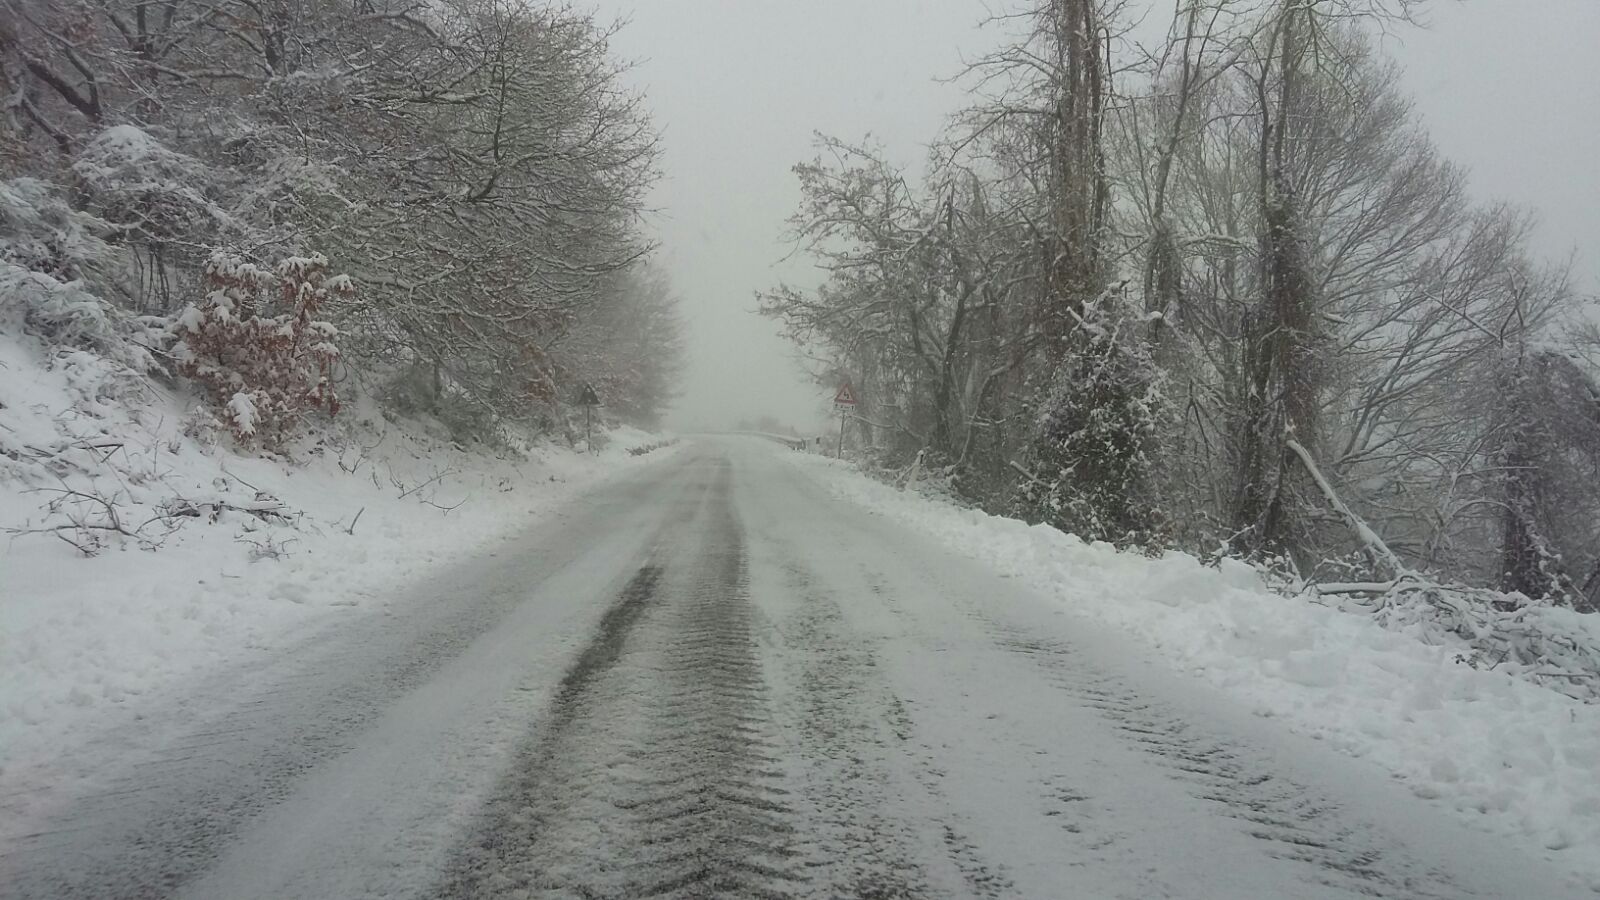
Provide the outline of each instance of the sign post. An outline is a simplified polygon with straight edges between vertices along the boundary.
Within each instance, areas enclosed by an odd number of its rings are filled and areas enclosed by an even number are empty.
[[[586,430],[586,452],[592,453],[592,408],[601,404],[597,394],[591,384],[586,383],[583,387],[579,401],[585,408]]]
[[[842,448],[845,426],[849,411],[857,405],[857,399],[850,383],[846,381],[841,384],[836,393],[834,400],[835,407],[840,413],[841,421],[836,458],[842,459]]]

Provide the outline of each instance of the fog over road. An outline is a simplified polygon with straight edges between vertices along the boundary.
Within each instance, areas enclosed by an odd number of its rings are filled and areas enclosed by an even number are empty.
[[[1537,861],[1402,791],[1370,768],[1260,719],[973,562],[959,559],[823,491],[773,443],[750,438],[705,438],[594,491],[515,541],[418,584],[387,608],[307,629],[288,650],[223,672],[102,741],[25,824],[10,823],[0,843],[0,894],[9,897],[519,897],[1558,898],[1561,883]]]

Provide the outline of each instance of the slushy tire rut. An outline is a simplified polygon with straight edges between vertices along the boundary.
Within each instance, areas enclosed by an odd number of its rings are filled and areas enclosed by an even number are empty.
[[[742,536],[728,501],[729,470],[722,465],[688,522],[670,529],[654,557],[672,562],[642,567],[604,618],[600,633],[571,668],[543,725],[485,814],[471,841],[458,853],[438,893],[442,897],[503,896],[625,898],[791,897],[803,888],[782,764],[754,640]]]

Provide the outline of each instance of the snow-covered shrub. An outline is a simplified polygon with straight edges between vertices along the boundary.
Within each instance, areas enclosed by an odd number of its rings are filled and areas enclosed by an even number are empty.
[[[97,297],[82,288],[79,282],[62,282],[48,275],[8,263],[0,263],[0,329],[31,334],[52,344],[75,345],[100,342],[112,332],[109,311]]]
[[[110,362],[125,367],[135,373],[144,373],[158,368],[147,346],[157,333],[148,320],[124,317],[100,297],[84,289],[82,281],[63,282],[45,274],[7,263],[0,263],[0,330],[31,334],[48,346],[90,349]]]
[[[30,271],[42,273],[63,281],[81,279],[87,271],[105,260],[112,252],[100,235],[111,228],[103,221],[74,208],[64,200],[60,186],[39,179],[23,177],[0,182],[0,260]]]
[[[674,445],[678,443],[677,439],[670,439],[652,442],[628,448],[628,453],[633,456],[642,456],[660,449],[666,448]]]
[[[334,385],[334,369],[341,355],[334,341],[339,333],[333,325],[317,318],[318,311],[333,296],[349,296],[355,288],[347,275],[328,275],[329,263],[322,255],[286,258],[271,271],[224,254],[215,254],[206,267],[207,294],[199,305],[190,304],[177,318],[173,331],[178,340],[172,351],[181,372],[204,385],[221,414],[239,440],[277,445],[293,430],[306,410],[321,408],[334,415],[340,406]]]
[[[147,133],[131,125],[118,125],[100,132],[82,148],[72,166],[98,213],[152,241],[166,240],[230,222],[230,216],[213,200],[213,187],[222,177],[200,160],[169,148]]]
[[[107,224],[68,205],[58,186],[37,179],[21,178],[0,182],[0,331],[31,336],[62,362],[83,371],[92,370],[117,383],[136,381],[158,366],[149,348],[159,343],[163,322],[127,315],[105,299],[104,275],[120,266],[119,252],[99,237]],[[87,398],[124,393],[105,384],[85,385]],[[68,352],[88,350],[106,362],[86,365],[83,356]]]

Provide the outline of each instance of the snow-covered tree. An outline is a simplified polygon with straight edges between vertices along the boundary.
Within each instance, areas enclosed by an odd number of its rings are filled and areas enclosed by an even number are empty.
[[[1555,327],[1574,301],[1561,273],[1528,262],[1528,217],[1511,208],[1474,203],[1463,174],[1435,149],[1369,32],[1409,19],[1420,4],[1403,0],[1179,0],[1166,44],[1148,52],[1119,39],[1126,12],[1114,3],[1020,2],[996,15],[1004,46],[971,66],[976,101],[940,137],[919,180],[888,165],[870,148],[825,141],[823,158],[802,168],[797,237],[829,275],[817,290],[775,289],[762,301],[829,374],[848,374],[875,402],[865,414],[879,458],[898,467],[947,454],[959,492],[972,501],[1110,540],[1171,541],[1195,551],[1286,561],[1306,577],[1345,580],[1427,569],[1498,587],[1524,543],[1600,592],[1590,501],[1533,504],[1540,537],[1506,519],[1541,494],[1585,499],[1586,418],[1579,345]],[[1485,396],[1526,398],[1492,409]]]
[[[143,315],[174,316],[192,299],[210,292],[211,259],[220,249],[260,268],[325,252],[362,290],[335,293],[318,315],[339,328],[346,361],[377,393],[447,417],[467,428],[489,428],[500,416],[549,421],[561,402],[552,347],[590,307],[606,303],[613,278],[649,251],[638,224],[643,195],[654,175],[655,139],[639,97],[620,86],[622,67],[607,45],[612,30],[573,8],[488,0],[377,0],[352,5],[300,0],[262,4],[240,0],[193,0],[154,6],[129,0],[0,0],[0,82],[10,99],[0,119],[0,155],[96,220],[120,272],[102,285],[107,300]]]

